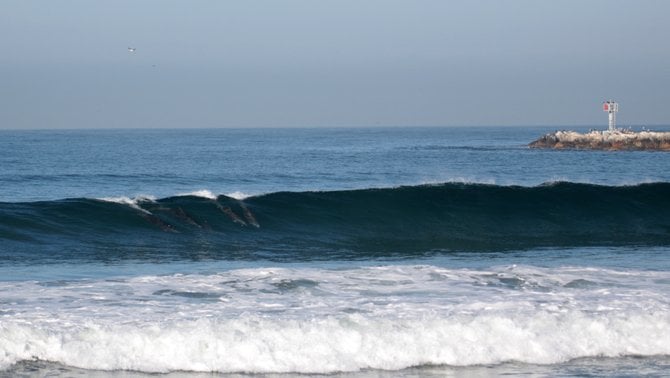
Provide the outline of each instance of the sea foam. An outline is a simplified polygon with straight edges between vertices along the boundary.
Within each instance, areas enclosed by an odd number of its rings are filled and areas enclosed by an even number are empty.
[[[490,364],[512,361],[541,364],[559,363],[574,358],[592,356],[653,355],[670,354],[670,316],[666,313],[624,313],[605,316],[577,311],[556,312],[540,311],[534,314],[487,314],[448,316],[428,314],[421,318],[379,318],[358,314],[352,314],[300,320],[275,319],[256,315],[246,315],[236,319],[221,319],[206,317],[196,320],[147,324],[101,324],[94,321],[59,324],[56,318],[49,323],[37,325],[18,322],[1,322],[0,368],[6,368],[17,361],[35,359],[54,361],[81,368],[109,370],[123,369],[150,372],[165,372],[177,370],[231,372],[279,372],[324,373],[365,369],[396,369],[429,364],[463,365]]]
[[[140,204],[144,202],[152,202],[156,201],[156,197],[147,195],[141,195],[132,198],[124,196],[114,197],[108,197],[98,198],[99,202],[100,201],[115,203],[126,205],[141,212],[145,213],[150,214],[150,212],[140,207]]]
[[[668,297],[669,273],[595,268],[541,268],[525,266],[510,266],[479,270],[416,266],[363,267],[354,269],[280,268],[239,269],[211,274],[148,276],[98,280],[0,282],[0,301],[5,304],[0,315],[0,369],[5,369],[22,360],[40,359],[88,369],[118,370],[123,369],[151,372],[185,371],[326,373],[367,369],[399,370],[411,366],[496,364],[511,360],[546,365],[581,357],[670,355],[670,301]]]
[[[199,190],[191,192],[183,193],[179,193],[178,196],[191,196],[200,197],[208,199],[215,200],[217,199],[217,196],[210,191],[205,189],[201,190]]]

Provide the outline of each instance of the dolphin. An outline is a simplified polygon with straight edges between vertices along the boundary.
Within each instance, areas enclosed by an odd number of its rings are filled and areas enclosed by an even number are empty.
[[[247,223],[254,227],[259,228],[261,228],[259,224],[256,220],[254,216],[251,212],[243,202],[239,202],[240,205],[244,212],[244,218],[246,219]]]
[[[218,209],[220,210],[231,218],[233,222],[237,223],[243,226],[247,226],[247,223],[243,220],[236,214],[235,214],[231,208],[227,206],[223,206],[217,202],[216,204]]]

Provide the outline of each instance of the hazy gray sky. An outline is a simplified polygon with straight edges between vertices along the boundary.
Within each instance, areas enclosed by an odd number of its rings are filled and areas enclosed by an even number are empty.
[[[220,127],[502,125],[606,125],[606,116],[600,110],[601,101],[612,98],[620,102],[619,121],[624,124],[670,124],[670,112],[663,104],[670,103],[670,1],[530,0],[275,0],[271,1],[69,0],[57,1],[1,0],[0,11],[0,128]]]

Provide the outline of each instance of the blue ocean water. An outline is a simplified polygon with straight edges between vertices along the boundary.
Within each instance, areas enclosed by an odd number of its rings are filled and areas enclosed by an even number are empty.
[[[456,376],[467,375],[602,376],[661,375],[670,365],[670,160],[666,152],[531,150],[526,145],[552,128],[418,128],[0,131],[0,375],[141,376],[153,373],[181,376],[255,374],[326,374],[334,376]]]

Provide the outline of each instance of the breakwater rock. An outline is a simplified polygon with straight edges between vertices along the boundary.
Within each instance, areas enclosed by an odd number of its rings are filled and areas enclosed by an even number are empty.
[[[530,143],[528,147],[535,148],[574,149],[611,150],[645,150],[670,151],[670,132],[662,132],[646,131],[636,132],[625,130],[618,130],[614,131],[592,131],[588,133],[581,133],[573,131],[557,131],[553,133],[549,133]]]

